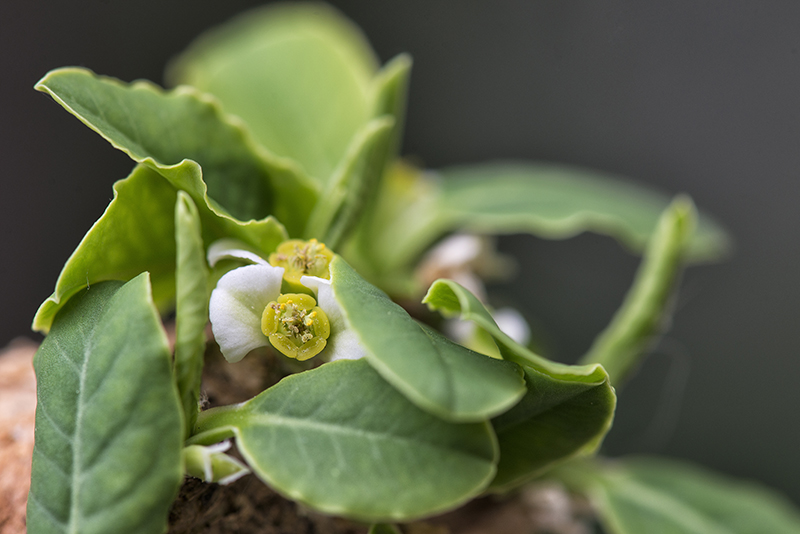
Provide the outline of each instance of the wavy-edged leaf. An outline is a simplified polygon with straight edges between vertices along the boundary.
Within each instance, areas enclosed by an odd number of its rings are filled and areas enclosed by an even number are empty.
[[[300,232],[316,197],[315,189],[290,162],[272,157],[256,146],[242,126],[224,115],[216,101],[192,88],[183,86],[168,93],[146,80],[125,84],[116,79],[97,75],[84,68],[62,68],[50,72],[35,85],[36,89],[50,95],[67,110],[135,161],[149,165],[171,182],[176,187],[189,193],[197,205],[227,218],[229,213],[240,220],[261,219],[273,214],[286,225],[294,235]]]
[[[497,450],[491,427],[486,422],[463,424],[447,423],[417,408],[387,383],[363,360],[342,360],[328,363],[312,370],[290,376],[243,405],[201,412],[194,441],[202,443],[205,431],[211,438],[219,430],[227,429],[235,435],[238,448],[253,471],[279,492],[322,512],[368,521],[398,521],[414,519],[455,507],[480,493],[494,475]]]
[[[368,122],[355,136],[352,144],[322,195],[309,219],[305,234],[306,238],[319,238],[335,250],[357,222],[365,207],[366,203],[370,200],[383,173],[392,136],[394,121],[391,117],[385,116]]]
[[[528,232],[544,238],[564,239],[588,230],[611,236],[634,250],[642,250],[656,226],[660,214],[670,202],[669,197],[653,190],[601,172],[554,164],[494,162],[439,170],[437,179],[419,177],[416,186],[428,190],[416,201],[422,203],[418,209],[408,206],[391,219],[378,221],[380,228],[375,229],[386,238],[377,241],[379,249],[375,253],[384,271],[410,265],[431,243],[446,232],[457,230],[485,234],[500,234]],[[725,256],[731,248],[730,239],[722,228],[710,217],[701,214],[696,232],[688,246],[687,261],[710,261]]]
[[[55,292],[41,305],[36,314],[31,327],[35,330],[45,332],[49,329],[56,314],[68,299],[83,289],[104,280],[128,280],[147,270],[151,276],[154,300],[161,307],[165,307],[175,294],[174,274],[175,258],[174,224],[173,213],[176,197],[176,190],[153,170],[144,166],[137,166],[129,177],[114,184],[114,197],[105,212],[86,234],[63,268],[56,283]]]
[[[431,308],[450,316],[460,315],[462,320],[472,321],[494,339],[503,357],[519,363],[525,371],[527,393],[518,404],[492,421],[497,434],[501,452],[497,475],[490,488],[495,491],[505,491],[527,481],[555,464],[576,455],[594,452],[611,426],[616,404],[616,397],[604,369],[598,365],[572,366],[549,361],[520,345],[500,330],[488,311],[473,294],[455,282],[448,280],[439,280],[432,285],[423,301]]]
[[[44,332],[48,330],[56,313],[70,297],[85,287],[103,280],[128,280],[146,270],[151,273],[155,301],[161,309],[168,309],[175,294],[174,272],[175,268],[174,209],[177,193],[175,188],[150,167],[140,163],[127,178],[114,184],[114,197],[104,213],[87,233],[66,263],[59,276],[54,293],[39,308],[34,318],[32,328]],[[205,204],[197,203],[197,197],[190,192],[200,215],[206,245],[221,237],[235,237],[259,250],[272,250],[286,238],[285,229],[271,217],[261,221],[239,222],[226,215],[220,215]],[[191,167],[197,165],[189,161],[189,172],[184,183],[196,193],[204,187],[197,174],[192,174]],[[187,169],[183,166],[177,166],[179,173]]]
[[[678,197],[663,213],[648,246],[632,286],[608,327],[599,335],[588,352],[581,360],[585,363],[599,363],[607,370],[615,385],[620,383],[631,373],[654,339],[667,325],[671,316],[671,298],[681,274],[686,243],[690,241],[695,226],[696,212],[691,200],[685,197]]]
[[[105,534],[111,532],[123,534],[161,534],[166,528],[168,510],[182,480],[181,452],[182,444],[182,425],[180,404],[173,380],[167,339],[150,296],[149,277],[145,273],[125,284],[107,282],[95,285],[72,299],[57,316],[50,335],[44,340],[33,361],[37,376],[36,434],[27,520],[28,533]]]
[[[589,491],[604,527],[612,534],[638,534],[644,532],[656,532],[666,534],[800,534],[800,514],[787,499],[772,491],[758,485],[729,478],[698,467],[667,459],[641,458],[610,464],[596,471],[596,482]]]
[[[444,419],[455,421],[480,421],[503,412],[518,402],[525,390],[518,365],[479,354],[454,343],[435,331],[414,321],[405,310],[390,300],[387,295],[361,278],[342,258],[337,256],[330,265],[333,292],[349,323],[365,348],[367,360],[385,379],[418,406]]]
[[[206,260],[199,215],[196,207],[188,195],[180,190],[175,207],[176,281],[176,333],[174,363],[175,378],[178,388],[184,415],[184,437],[188,437],[193,428],[199,409],[200,386],[205,348],[205,329],[208,322],[209,286],[209,271]]]

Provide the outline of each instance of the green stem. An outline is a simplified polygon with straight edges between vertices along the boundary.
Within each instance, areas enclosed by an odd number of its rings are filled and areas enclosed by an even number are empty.
[[[662,215],[655,232],[651,239],[635,280],[624,301],[609,325],[598,337],[589,351],[579,363],[583,364],[598,363],[605,368],[611,378],[613,385],[618,386],[629,376],[654,340],[667,325],[670,314],[670,299],[679,280],[686,246],[694,230],[696,215],[694,206],[689,198],[678,196]]]
[[[200,413],[197,418],[193,433],[185,443],[187,445],[210,445],[235,436],[235,431],[239,426],[242,420],[242,412],[243,404],[237,404],[213,408]]]

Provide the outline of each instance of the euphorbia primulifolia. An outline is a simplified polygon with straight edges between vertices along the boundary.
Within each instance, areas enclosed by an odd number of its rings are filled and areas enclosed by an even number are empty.
[[[358,359],[365,353],[354,332],[350,329],[333,293],[329,265],[335,255],[323,244],[313,239],[308,241],[290,240],[283,243],[265,260],[234,240],[226,239],[215,242],[209,249],[208,261],[213,268],[222,258],[243,261],[251,263],[234,269],[222,276],[212,292],[209,307],[209,314],[213,332],[222,353],[229,362],[237,362],[255,348],[270,346],[287,357],[303,361],[318,355],[328,361],[340,359]]]

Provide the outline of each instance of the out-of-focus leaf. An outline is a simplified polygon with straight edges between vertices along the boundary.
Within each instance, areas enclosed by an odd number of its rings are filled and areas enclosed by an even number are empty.
[[[618,385],[630,374],[655,338],[667,325],[671,317],[671,298],[680,277],[686,244],[690,241],[695,225],[696,215],[694,206],[688,198],[678,197],[664,212],[645,252],[644,258],[632,286],[620,308],[609,325],[598,337],[582,360],[583,363],[599,363],[607,370],[614,384]]]
[[[173,380],[166,336],[151,298],[148,275],[143,274],[124,285],[117,282],[99,283],[75,297],[58,313],[51,332],[41,346],[34,360],[37,377],[36,437],[32,468],[32,479],[27,511],[27,527],[30,534],[60,533],[103,534],[160,534],[166,530],[168,511],[181,483],[182,422],[180,404]]]
[[[800,534],[800,514],[786,499],[774,492],[758,485],[732,479],[701,468],[671,460],[642,458],[613,463],[593,471],[594,480],[588,490],[603,525],[610,534],[638,534],[643,532],[665,534]]]
[[[222,26],[203,35],[171,65],[167,77],[174,83],[186,83],[218,97],[227,112],[239,116],[248,124],[258,141],[273,153],[297,161],[320,185],[327,182],[340,162],[357,131],[373,117],[373,78],[378,69],[378,62],[361,31],[329,5],[312,3],[288,3],[268,6],[245,13]]]
[[[383,523],[371,525],[370,529],[367,534],[403,534],[394,525]]]
[[[655,229],[660,214],[671,201],[668,196],[630,182],[598,172],[561,165],[528,163],[487,163],[439,170],[438,175],[419,175],[414,181],[405,180],[406,186],[424,190],[417,194],[409,193],[403,198],[391,192],[383,201],[388,204],[398,204],[395,208],[385,207],[396,215],[373,221],[374,259],[383,273],[409,266],[431,243],[445,233],[456,230],[485,234],[530,233],[544,238],[559,239],[568,238],[586,230],[612,236],[634,250],[642,250]],[[689,243],[686,258],[690,262],[715,260],[727,254],[731,247],[730,239],[721,227],[709,217],[701,214],[696,232]]]
[[[253,471],[282,494],[322,512],[367,521],[401,521],[417,518],[458,506],[483,491],[494,475],[497,450],[491,427],[486,422],[459,424],[446,422],[416,407],[386,382],[363,360],[342,360],[325,364],[315,369],[290,376],[243,405],[214,409],[201,413],[193,443],[204,443],[206,436],[214,440],[225,430],[236,437],[237,446]]]
[[[376,185],[383,173],[392,133],[394,120],[387,116],[369,122],[355,137],[351,146],[334,176],[327,186],[310,217],[305,233],[305,238],[318,238],[332,248],[336,249],[343,239],[357,222],[364,209],[366,203],[371,199]]]

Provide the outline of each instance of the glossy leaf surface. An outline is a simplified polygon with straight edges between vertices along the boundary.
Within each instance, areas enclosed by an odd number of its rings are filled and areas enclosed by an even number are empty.
[[[644,532],[671,534],[800,534],[800,513],[784,498],[776,493],[758,485],[732,479],[688,464],[660,459],[637,459],[610,465],[598,471],[596,484],[590,492],[603,524],[610,534],[637,534]]]
[[[517,365],[479,354],[454,343],[435,331],[414,321],[405,310],[393,302],[381,291],[365,281],[338,256],[330,265],[333,291],[346,316],[348,322],[357,334],[367,352],[366,359],[390,383],[418,406],[442,418],[455,421],[479,421],[501,413],[515,404],[526,391]]]
[[[146,272],[124,285],[114,281],[97,284],[72,299],[57,316],[51,332],[41,346],[34,360],[38,383],[36,421],[36,433],[27,521],[28,533],[104,534],[110,532],[125,534],[159,534],[165,531],[168,510],[181,482],[182,421],[179,400],[172,377],[169,348],[159,317],[151,299],[148,276]]]
[[[497,475],[490,488],[496,491],[504,491],[525,482],[556,463],[579,454],[588,454],[597,449],[612,423],[616,402],[616,397],[604,369],[598,365],[572,366],[549,361],[517,343],[499,329],[490,314],[475,296],[458,284],[449,280],[439,280],[432,285],[423,302],[449,316],[460,316],[462,320],[472,321],[494,339],[503,357],[519,363],[526,372],[527,393],[518,404],[492,421],[497,434],[501,452]]]
[[[370,521],[409,520],[454,507],[479,494],[494,475],[497,450],[492,430],[486,422],[465,424],[448,423],[417,408],[380,377],[365,360],[343,360],[327,363],[313,370],[293,375],[239,407],[218,409],[200,413],[195,441],[202,442],[204,433],[213,437],[216,430],[229,428],[237,439],[237,446],[251,468],[270,485],[285,495],[322,512]]]

